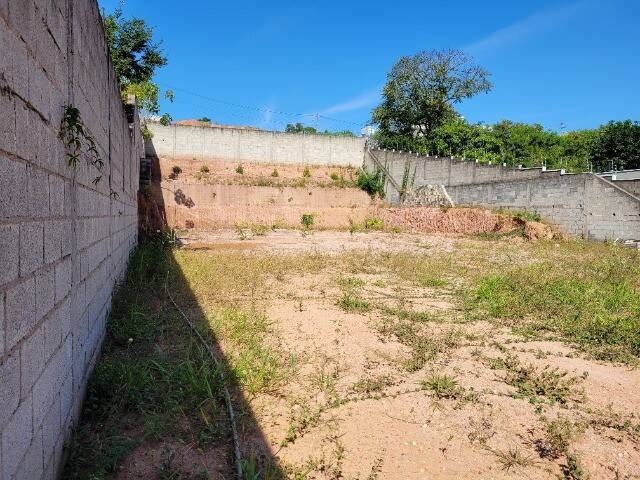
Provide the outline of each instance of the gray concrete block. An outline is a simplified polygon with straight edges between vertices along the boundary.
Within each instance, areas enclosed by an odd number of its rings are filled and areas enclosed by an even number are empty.
[[[20,398],[20,364],[18,351],[8,356],[0,365],[0,385],[3,385],[0,389],[0,432],[18,407]]]
[[[44,264],[44,230],[43,223],[39,222],[20,224],[20,275],[25,276],[33,272]]]
[[[57,395],[52,405],[45,415],[42,426],[42,457],[45,466],[49,464],[52,456],[55,452],[58,440],[61,433],[61,420],[60,397],[61,396]]]
[[[43,467],[44,469],[42,453],[43,449],[42,438],[42,431],[38,430],[33,435],[32,441],[15,475],[15,480],[29,480],[40,479],[43,473]]]
[[[20,344],[20,375],[21,379],[20,392],[23,399],[30,394],[31,389],[42,372],[44,368],[45,361],[44,354],[44,328],[40,328]]]
[[[3,193],[0,197],[0,218],[11,218],[15,217],[26,216],[28,211],[28,206],[26,202],[26,169],[25,165],[17,161],[11,160],[0,155],[0,189]]]
[[[71,357],[67,342],[55,353],[46,366],[42,374],[35,383],[33,387],[33,420],[34,426],[40,426],[45,417],[46,413],[50,408],[54,401],[59,391],[61,385],[71,368]]]
[[[72,278],[71,271],[71,257],[65,257],[60,264],[55,265],[55,302],[58,303],[68,295],[71,290],[71,282]]]
[[[19,227],[16,225],[0,225],[0,264],[2,267],[0,270],[0,286],[18,278],[19,270]]]
[[[11,479],[18,469],[22,460],[30,446],[33,434],[32,411],[32,402],[28,396],[20,405],[3,430],[1,439],[2,449],[2,479]]]
[[[4,357],[5,349],[5,338],[6,334],[5,325],[5,293],[0,291],[0,358]]]
[[[6,335],[6,349],[11,350],[15,345],[31,328],[36,322],[35,299],[35,282],[34,278],[29,278],[7,290],[6,295],[5,315]]]
[[[49,207],[51,216],[56,217],[60,217],[64,216],[65,188],[65,183],[64,179],[50,174],[49,179]]]
[[[44,222],[44,263],[50,263],[54,262],[62,257],[62,244],[64,233],[64,223],[59,220],[48,220]]]
[[[53,267],[46,267],[35,273],[36,289],[36,316],[38,320],[46,315],[51,309],[52,311],[55,301],[55,285],[54,276],[55,272]]]

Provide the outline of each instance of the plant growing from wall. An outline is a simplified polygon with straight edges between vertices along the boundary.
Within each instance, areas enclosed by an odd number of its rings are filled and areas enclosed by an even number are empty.
[[[238,173],[236,174],[243,175],[244,171],[242,164],[240,164],[236,167],[235,172]]]
[[[384,173],[381,169],[377,169],[375,172],[371,173],[363,168],[358,171],[357,186],[369,194],[373,199],[377,195],[381,198],[385,197],[384,187],[386,178]]]
[[[301,224],[303,227],[304,231],[308,231],[309,230],[313,227],[314,223],[314,214],[303,214],[301,218]]]
[[[79,109],[71,105],[66,105],[64,109],[63,115],[60,126],[59,137],[64,143],[67,151],[67,162],[69,166],[75,168],[81,156],[84,156],[88,165],[94,167],[99,174],[92,182],[95,186],[99,183],[102,177],[102,171],[104,166],[104,162],[100,156],[95,140],[89,130],[83,123]]]

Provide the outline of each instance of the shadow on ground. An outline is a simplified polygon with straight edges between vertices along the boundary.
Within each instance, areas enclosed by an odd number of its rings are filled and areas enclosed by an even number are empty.
[[[198,302],[174,256],[175,238],[166,228],[163,204],[153,192],[157,186],[153,182],[143,195],[141,218],[141,244],[132,254],[126,276],[115,293],[101,356],[90,379],[80,420],[65,453],[67,459],[62,479],[99,479],[106,478],[129,479],[228,479],[236,476],[232,431],[223,392],[225,383],[230,390],[240,438],[242,479],[283,478],[284,473],[277,463],[270,446],[255,420],[250,403],[243,394],[230,362],[222,353],[218,340],[211,330],[207,313]],[[167,290],[207,343],[201,342],[169,298]],[[217,355],[219,365],[211,359],[209,348]]]

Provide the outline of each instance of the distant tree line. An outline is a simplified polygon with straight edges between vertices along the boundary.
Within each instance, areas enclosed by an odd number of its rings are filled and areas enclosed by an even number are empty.
[[[312,134],[332,136],[352,137],[356,136],[352,132],[348,130],[336,131],[328,131],[330,130],[318,131],[315,127],[305,126],[301,123],[296,123],[294,124],[287,124],[285,130],[286,133],[293,133]]]
[[[569,171],[601,171],[640,168],[640,123],[631,120],[610,122],[596,129],[560,133],[544,129],[541,125],[520,123],[504,120],[492,125],[469,123],[456,112],[455,105],[466,99],[492,90],[488,72],[476,65],[463,52],[456,50],[423,51],[412,57],[402,57],[390,71],[383,92],[382,103],[373,111],[371,123],[379,127],[374,137],[380,147],[399,150],[476,159],[481,162],[504,163],[510,166],[520,165],[529,167],[545,165],[549,168],[563,168]]]
[[[545,165],[551,169],[564,169],[573,172],[594,170],[598,172],[627,169],[640,169],[640,123],[629,120],[621,121],[612,121],[596,129],[579,130],[563,133],[547,130],[538,124],[517,123],[506,120],[490,125],[481,123],[471,124],[459,117],[436,128],[429,137],[417,137],[380,131],[374,136],[379,145],[385,148],[444,156],[454,156],[458,158],[476,159],[482,163],[505,163],[510,166],[535,167]]]

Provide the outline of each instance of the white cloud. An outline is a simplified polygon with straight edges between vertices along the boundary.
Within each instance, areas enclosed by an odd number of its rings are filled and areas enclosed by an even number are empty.
[[[380,89],[373,89],[360,94],[353,98],[338,104],[329,107],[323,110],[320,114],[327,115],[332,115],[337,113],[341,113],[358,110],[367,107],[373,106],[380,98]]]
[[[538,33],[545,29],[550,28],[574,16],[586,5],[587,1],[580,1],[578,2],[556,8],[547,9],[536,13],[526,18],[494,32],[480,40],[464,47],[465,51],[473,55],[481,54],[521,40],[535,33]]]

